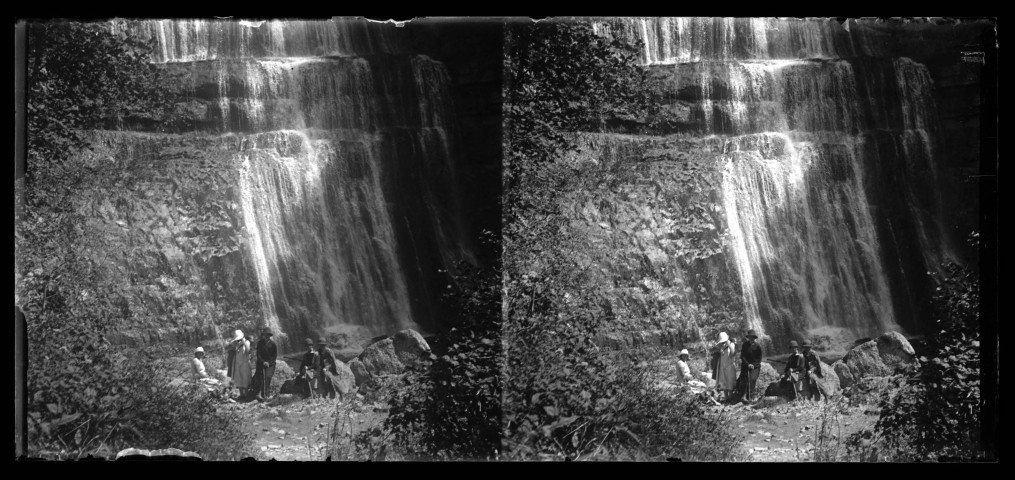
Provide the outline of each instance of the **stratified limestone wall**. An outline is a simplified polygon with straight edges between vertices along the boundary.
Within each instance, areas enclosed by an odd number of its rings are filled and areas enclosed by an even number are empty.
[[[956,178],[955,146],[970,143],[943,133],[956,123],[955,93],[974,105],[977,97],[968,85],[976,75],[940,60],[978,30],[926,23],[910,27],[863,21],[696,18],[648,19],[595,19],[595,28],[600,35],[641,41],[660,113],[638,125],[615,126],[586,137],[587,169],[618,162],[637,174],[619,188],[609,209],[576,211],[576,220],[595,225],[623,225],[602,236],[627,248],[609,268],[619,284],[685,285],[708,265],[720,281],[738,284],[721,288],[693,281],[689,289],[719,292],[725,301],[674,295],[667,300],[672,311],[652,314],[653,323],[687,328],[674,312],[697,309],[705,332],[757,330],[765,343],[781,348],[789,339],[807,336],[807,332],[839,328],[859,338],[894,329],[917,333],[927,319],[930,284],[928,272],[965,255],[957,245],[958,207],[946,203],[963,189]],[[692,203],[668,192],[688,192],[707,184],[703,208],[721,246],[693,262],[686,261],[691,229],[699,219],[693,215],[670,217],[671,211],[686,212]],[[645,278],[631,282],[628,265],[639,261]],[[717,314],[716,304],[737,305],[742,315]],[[929,39],[928,51],[919,52],[917,37]],[[973,136],[972,126],[962,123],[962,134]],[[698,166],[690,179],[681,177],[692,165]],[[945,105],[947,116],[939,116],[938,103]]]

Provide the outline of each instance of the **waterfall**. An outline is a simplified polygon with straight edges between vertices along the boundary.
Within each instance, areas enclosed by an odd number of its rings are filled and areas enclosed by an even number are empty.
[[[948,236],[939,221],[942,205],[936,190],[937,173],[933,158],[938,130],[930,74],[924,66],[908,58],[894,57],[883,33],[834,20],[695,18],[596,19],[593,26],[598,35],[642,42],[642,62],[662,84],[661,100],[673,110],[691,112],[676,128],[679,132],[709,139],[722,146],[713,158],[722,175],[722,203],[729,233],[726,249],[735,263],[742,291],[747,328],[756,329],[762,337],[786,339],[805,331],[830,327],[846,329],[858,338],[913,325],[912,308],[893,299],[910,297],[903,264],[913,265],[912,255],[903,260],[896,234],[902,223],[918,247],[924,269],[932,269],[950,254]],[[891,255],[881,245],[887,241]]]
[[[458,260],[472,260],[459,212],[455,163],[458,148],[454,108],[447,71],[441,63],[423,55],[411,53],[403,38],[369,22],[341,19],[329,21],[272,21],[250,22],[194,20],[126,22],[115,27],[158,43],[152,61],[171,71],[186,72],[193,87],[192,101],[204,105],[205,134],[234,138],[233,157],[240,173],[236,193],[241,210],[249,259],[256,272],[263,322],[275,331],[297,336],[316,335],[332,326],[357,325],[377,336],[408,327],[429,331],[435,320],[434,297],[426,283],[435,280],[440,269],[451,271]]]

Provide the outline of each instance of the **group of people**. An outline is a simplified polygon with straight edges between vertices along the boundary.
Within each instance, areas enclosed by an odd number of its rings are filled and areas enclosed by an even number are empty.
[[[787,362],[782,379],[783,381],[792,383],[796,398],[801,398],[805,400],[821,400],[821,394],[818,384],[817,378],[823,378],[823,374],[818,356],[811,349],[812,345],[807,341],[801,346],[795,341],[790,341],[792,352]]]
[[[226,365],[229,391],[233,388],[239,389],[239,399],[264,401],[268,398],[272,378],[275,371],[277,356],[277,347],[272,339],[273,333],[268,327],[263,327],[260,338],[252,351],[251,342],[247,340],[241,330],[235,330],[234,335],[226,349],[227,353]],[[194,357],[191,361],[194,380],[210,390],[223,386],[222,382],[208,374],[204,362],[205,352],[203,347],[197,347],[194,352]]]
[[[319,396],[333,398],[342,394],[339,385],[337,362],[335,355],[327,345],[326,340],[322,337],[318,341],[316,350],[312,339],[306,339],[304,343],[307,349],[302,358],[300,367],[294,382],[295,392],[305,397],[312,397]]]
[[[739,395],[744,403],[752,403],[758,400],[757,383],[760,373],[763,354],[754,330],[748,330],[744,337],[744,343],[740,350],[739,357],[740,368],[737,376],[737,349],[735,340],[731,339],[726,332],[720,332],[717,343],[711,346],[711,377],[715,382],[715,388],[720,402],[727,403]],[[808,342],[801,346],[795,341],[791,341],[790,346],[793,351],[788,360],[781,381],[792,383],[796,398],[805,400],[820,399],[820,391],[818,387],[817,379],[822,377],[820,361]],[[684,349],[679,352],[678,369],[678,379],[687,385],[694,391],[703,391],[707,386],[692,376],[688,362],[690,356],[688,350]]]

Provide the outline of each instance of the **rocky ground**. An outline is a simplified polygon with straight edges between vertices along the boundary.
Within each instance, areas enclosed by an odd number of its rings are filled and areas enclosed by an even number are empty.
[[[827,449],[844,449],[843,440],[853,433],[874,424],[878,415],[869,413],[868,406],[840,406],[835,403],[815,402],[792,402],[783,405],[757,408],[743,405],[720,407],[728,410],[737,421],[738,428],[745,437],[744,448],[750,455],[751,461],[774,462],[815,461],[819,444]],[[825,427],[825,436],[820,435],[823,423]]]
[[[378,402],[368,402],[361,394],[343,401],[336,399],[303,399],[290,395],[279,395],[267,402],[233,403],[222,404],[221,410],[239,413],[248,431],[255,436],[255,445],[259,452],[258,460],[300,461],[318,461],[327,459],[329,455],[329,441],[335,428],[344,427],[353,434],[379,426],[387,414],[387,406]],[[341,416],[341,421],[335,422]]]

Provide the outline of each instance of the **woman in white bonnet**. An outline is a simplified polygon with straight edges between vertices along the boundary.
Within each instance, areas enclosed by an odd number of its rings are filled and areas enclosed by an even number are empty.
[[[728,401],[732,391],[736,388],[736,377],[735,346],[730,340],[726,332],[720,332],[718,342],[713,348],[713,352],[718,353],[718,362],[715,375],[716,387],[722,394],[722,398],[724,402]]]
[[[240,330],[235,330],[233,338],[229,347],[235,352],[232,367],[232,384],[239,389],[239,394],[242,396],[250,386],[252,377],[249,355],[251,349],[250,342],[244,338],[244,333]]]

